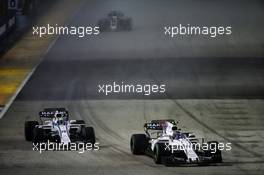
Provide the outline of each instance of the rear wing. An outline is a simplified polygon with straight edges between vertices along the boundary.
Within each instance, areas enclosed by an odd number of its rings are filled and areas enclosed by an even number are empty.
[[[164,130],[166,128],[166,124],[162,123],[145,123],[144,125],[144,129],[147,130]],[[175,125],[172,129],[175,130],[179,130],[181,129],[177,129],[179,128]]]
[[[174,125],[173,129],[176,130],[177,130],[177,126],[176,126],[178,122],[176,122],[172,119],[166,119],[162,120],[153,120],[149,123],[145,123],[144,125],[144,129],[158,130],[162,130],[167,126],[167,122],[168,122]]]
[[[65,117],[68,117],[69,115],[68,111],[66,110],[64,109],[66,108],[47,108],[45,109],[43,110],[45,111],[40,111],[39,113],[39,117],[44,118],[53,118],[57,112],[58,115],[59,114],[60,114]]]
[[[148,129],[155,130],[164,130],[162,129],[166,126],[159,123],[145,123],[144,126],[145,129],[150,130]]]

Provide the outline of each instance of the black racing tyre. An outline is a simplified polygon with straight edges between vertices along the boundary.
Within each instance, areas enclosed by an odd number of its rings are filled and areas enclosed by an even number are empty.
[[[125,24],[125,30],[130,31],[132,30],[133,25],[132,18],[127,18]]]
[[[98,23],[99,31],[102,32],[108,31],[110,26],[110,23],[108,19],[102,19],[98,21]]]
[[[30,141],[32,141],[33,137],[33,131],[36,125],[39,125],[38,121],[26,121],[24,125],[24,130],[25,140]]]
[[[40,143],[45,141],[44,134],[44,129],[36,127],[35,129],[34,127],[33,134],[33,141],[32,139],[33,143]]]
[[[82,127],[82,131],[83,141],[86,143],[90,143],[94,145],[96,140],[95,135],[94,128],[92,127]]]
[[[209,149],[208,151],[212,152],[210,151],[212,151],[216,153],[222,152],[218,149],[218,144],[220,144],[216,141],[210,141],[208,142],[207,142]]]
[[[207,142],[210,149],[209,151],[208,149],[210,156],[211,154],[213,163],[221,163],[222,161],[222,157],[221,150],[218,149],[218,144],[220,144],[216,141],[209,141],[211,142]]]
[[[153,159],[154,157],[154,162],[157,164],[161,164],[162,163],[162,159],[164,151],[164,147],[160,144],[157,143],[154,148],[154,155]]]
[[[83,120],[76,120],[75,124],[85,124],[85,121]]]
[[[130,143],[130,147],[132,154],[136,155],[140,155],[145,154],[145,152],[147,148],[147,138],[145,134],[133,134],[131,137]]]
[[[216,163],[222,163],[223,161],[222,160],[222,156],[221,152],[217,152],[219,153],[213,155],[213,162]]]

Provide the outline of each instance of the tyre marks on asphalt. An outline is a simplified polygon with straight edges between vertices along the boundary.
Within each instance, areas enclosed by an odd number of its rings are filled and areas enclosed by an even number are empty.
[[[154,164],[151,158],[149,158],[146,156],[135,156],[131,154],[129,149],[127,147],[128,144],[124,138],[119,134],[115,131],[110,128],[105,122],[101,120],[97,113],[92,109],[94,108],[90,105],[88,101],[83,101],[79,103],[81,104],[76,105],[75,107],[79,112],[82,117],[82,119],[86,121],[88,125],[94,126],[96,135],[97,141],[99,141],[102,148],[107,148],[111,150],[109,154],[114,154],[115,159],[118,159],[119,161],[124,163],[126,161],[144,165],[150,167],[154,167],[158,166]]]
[[[214,120],[221,125],[220,129],[225,131],[226,137],[233,141],[232,143],[238,144],[250,150],[254,150],[256,152],[261,156],[257,157],[253,154],[252,157],[254,159],[259,158],[263,160],[263,154],[264,150],[262,145],[264,145],[264,140],[261,136],[263,132],[264,128],[263,121],[261,118],[261,111],[255,110],[254,107],[257,106],[261,106],[264,104],[253,100],[249,101],[249,100],[227,100],[223,101],[218,101],[214,103],[216,114],[215,112],[214,116],[219,116]],[[238,153],[234,155],[240,157],[242,156]],[[221,116],[226,116],[228,117],[221,118]],[[253,109],[250,107],[254,106]]]
[[[94,126],[104,132],[104,134],[105,134],[111,137],[111,139],[114,139],[119,141],[125,143],[123,138],[118,134],[107,126],[103,121],[99,119],[100,118],[95,115],[97,115],[96,113],[90,105],[89,102],[83,102],[78,106],[81,116],[87,116],[83,119],[86,120],[93,126]]]
[[[192,111],[187,109],[185,106],[180,103],[180,100],[174,99],[172,95],[167,92],[165,92],[165,94],[167,97],[167,99],[169,99],[181,110],[186,114],[187,114],[188,117],[192,119],[204,128],[211,132],[227,141],[232,143],[235,146],[256,157],[261,158],[259,159],[263,158],[263,155],[259,153],[252,150],[253,149],[248,149],[248,148],[240,144],[235,142],[223,134],[222,134],[212,127],[207,124],[203,121],[198,118]],[[150,76],[151,76],[153,80],[159,84],[160,84],[163,82],[156,77],[158,77],[154,72],[150,72]],[[240,110],[242,109],[240,108],[239,108]],[[223,101],[225,101],[224,99]]]
[[[208,130],[224,139],[225,140],[232,143],[232,144],[248,153],[249,153],[254,156],[260,158],[262,158],[263,155],[250,149],[247,147],[236,142],[235,139],[231,139],[225,135],[223,134],[222,134],[215,129],[206,124],[205,122],[201,120],[190,111],[186,108],[177,100],[173,100],[175,104],[187,114],[188,114],[188,116],[194,120]]]
[[[245,104],[241,104],[240,100],[235,101],[237,107],[230,107],[232,102],[229,102],[229,100],[225,100],[213,101],[218,104],[225,103],[222,110],[218,105],[218,110],[210,108],[210,102],[212,103],[212,99],[211,101],[204,104],[203,103],[203,100],[197,100],[198,106],[205,106],[209,109],[205,111],[201,108],[196,111],[190,109],[178,100],[173,100],[176,105],[186,113],[190,117],[205,128],[216,135],[222,138],[227,142],[231,142],[233,146],[231,147],[236,147],[240,149],[233,148],[231,152],[231,157],[227,156],[224,162],[228,162],[233,161],[237,164],[236,166],[239,170],[245,174],[259,174],[260,171],[263,170],[262,166],[264,162],[263,155],[263,139],[260,139],[260,137],[256,137],[256,131],[248,130],[256,125],[250,125],[250,119],[245,119],[249,112],[246,107]],[[234,118],[234,115],[245,115],[245,116],[237,120],[233,126],[228,126],[231,127],[235,127],[240,129],[236,131],[234,130],[229,130],[226,126],[230,125],[230,118]],[[223,112],[222,116],[227,116],[224,121],[216,117],[209,112],[214,111]],[[204,121],[208,120],[205,117],[197,116],[198,111],[202,110],[204,114],[202,115],[209,118],[211,123],[215,123],[217,125],[209,125]],[[248,122],[248,126],[244,125],[238,125],[238,123],[244,123]],[[202,103],[202,105],[199,105],[199,102]],[[217,127],[220,125],[222,128]],[[255,105],[251,104],[250,106]],[[230,110],[230,113],[227,112]],[[238,151],[241,150],[244,152]],[[263,127],[262,130],[263,133]]]

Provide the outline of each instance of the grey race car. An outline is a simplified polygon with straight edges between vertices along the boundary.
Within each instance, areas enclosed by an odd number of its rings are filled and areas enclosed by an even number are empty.
[[[100,32],[120,31],[128,31],[132,30],[132,18],[130,17],[125,17],[123,13],[119,11],[110,11],[112,12],[108,13],[107,17],[99,20],[98,23],[98,25]]]

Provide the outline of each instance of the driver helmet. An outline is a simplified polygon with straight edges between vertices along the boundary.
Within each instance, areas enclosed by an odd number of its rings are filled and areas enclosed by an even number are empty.
[[[56,111],[54,115],[54,116],[56,120],[57,124],[62,125],[60,124],[64,124],[65,120],[63,114],[58,111]]]
[[[175,131],[173,135],[173,138],[177,139],[177,140],[186,138],[185,134],[182,133],[178,131]]]

